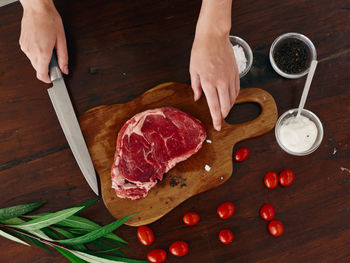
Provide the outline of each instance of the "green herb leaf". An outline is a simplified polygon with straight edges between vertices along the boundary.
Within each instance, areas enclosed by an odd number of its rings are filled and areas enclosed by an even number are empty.
[[[109,244],[100,240],[96,240],[91,243],[91,244],[103,250],[104,251],[96,251],[96,253],[113,253],[123,257],[127,257],[125,258],[129,257],[118,249],[120,248],[116,248]]]
[[[115,235],[112,233],[110,233],[101,238],[102,240],[107,241],[111,243],[127,250],[129,250],[129,249],[125,244],[125,242],[121,243],[121,242],[115,240],[116,238],[112,235]],[[75,234],[85,234],[90,232],[85,230],[79,229],[70,229],[70,233],[71,232]],[[113,238],[109,238],[112,237],[113,236]],[[119,238],[118,235],[117,237]]]
[[[25,230],[25,231],[34,235],[42,239],[49,241],[53,241],[50,237],[45,234],[45,233],[38,229],[39,230]]]
[[[112,240],[122,243],[126,244],[129,242],[127,242],[123,239],[116,235],[112,233],[110,233],[104,236],[104,237],[110,240]]]
[[[82,203],[74,207],[53,213],[42,213],[35,215],[25,215],[26,211],[30,211],[43,204],[37,203],[0,209],[0,223],[5,231],[0,230],[0,235],[14,241],[27,245],[30,243],[49,250],[49,246],[55,248],[64,256],[72,262],[77,263],[93,262],[94,263],[114,263],[118,262],[143,263],[147,261],[139,260],[129,259],[127,255],[120,251],[120,247],[128,249],[125,245],[126,241],[111,232],[123,224],[134,215],[129,215],[103,227],[88,219],[74,215],[80,213],[88,207],[95,203],[99,199],[94,199]],[[87,248],[82,244],[90,243],[94,248]],[[66,247],[57,246],[57,243],[65,244]],[[29,221],[22,220],[22,217],[32,219]]]
[[[113,260],[113,262],[120,260],[124,261],[122,262],[135,263],[146,263],[147,261],[147,263],[150,261],[140,260],[132,259],[120,257],[113,256],[111,255],[104,254],[102,255],[95,255],[101,258],[112,260]],[[94,255],[94,253],[88,252],[90,254]]]
[[[62,236],[64,238],[73,238],[75,237],[74,234],[73,234],[66,230],[61,228],[56,227],[52,227],[52,229]],[[58,236],[57,239],[59,239]]]
[[[98,252],[86,252],[86,254],[87,254],[101,258],[109,260],[112,260],[112,262],[124,262],[137,263],[141,263],[150,262],[148,261],[140,260],[130,259],[126,257],[127,258],[114,256],[112,255],[102,254],[98,254]]]
[[[56,239],[60,239],[60,237],[54,232],[50,229],[48,228],[44,228],[40,230],[45,233],[45,234],[51,238]]]
[[[6,208],[4,208],[0,209],[0,220],[5,220],[20,216],[34,210],[44,204],[44,202],[37,202],[35,203],[23,204]]]
[[[53,247],[57,250],[64,256],[73,263],[84,263],[86,262],[80,259],[80,258],[73,254],[69,251],[65,249],[55,246]]]
[[[48,212],[42,212],[44,213],[40,213],[35,215],[23,215],[22,217],[28,218],[31,219],[35,219],[49,214],[53,214]]]
[[[102,240],[107,241],[113,244],[118,246],[119,247],[120,247],[126,250],[130,250],[129,249],[124,243],[119,243],[121,242],[116,241],[113,239],[109,239],[109,238],[105,236],[106,237],[101,238]]]
[[[78,228],[90,231],[91,230],[95,230],[100,228],[101,226],[85,218],[77,216],[72,216],[62,221],[57,223],[57,225],[62,226],[76,228]]]
[[[1,230],[0,231],[0,236],[2,236],[6,238],[16,242],[22,244],[29,246],[30,246],[29,244],[16,237],[5,232]]]
[[[17,217],[14,217],[16,218],[12,218],[7,220],[2,220],[1,222],[2,224],[11,225],[16,225],[21,224],[27,222],[25,221],[24,220]]]
[[[95,262],[102,263],[126,263],[124,262],[133,263],[145,263],[148,261],[140,260],[128,259],[126,258],[116,257],[105,255],[104,256],[108,257],[108,259],[106,258],[99,257],[82,252],[76,251],[72,251],[70,252],[77,256],[78,256],[82,259],[88,262],[93,263],[97,263]],[[114,258],[112,259],[109,258]]]
[[[80,234],[85,234],[91,231],[92,230],[96,230],[100,228],[101,228],[101,226],[90,220],[82,217],[76,216],[72,216],[68,218],[56,223],[55,225],[60,226],[69,227],[73,228],[71,233]],[[127,244],[127,242],[123,239],[116,235],[112,233],[108,233],[105,237],[109,238],[107,239],[118,241],[118,242]],[[29,218],[38,218],[38,216],[26,216]],[[81,229],[81,231],[78,230]]]
[[[62,236],[62,237],[70,239],[70,238],[74,238],[75,236],[73,234],[66,230],[61,228],[56,227],[52,227],[52,229]],[[76,245],[72,245],[71,248],[74,249],[82,251],[86,251],[87,250],[85,246],[83,245],[79,245],[80,244]],[[57,239],[59,239],[58,237]]]
[[[64,244],[81,244],[88,243],[92,241],[102,237],[113,231],[123,224],[130,218],[135,215],[129,215],[110,224],[102,227],[87,234],[83,235],[83,236],[70,239],[62,240],[58,240],[57,242]]]
[[[45,240],[52,241],[52,239],[45,234],[45,233],[40,230],[28,230],[26,231],[36,236]],[[6,220],[2,221],[6,224],[11,225],[18,225],[26,223],[26,221],[25,221],[20,218],[16,217],[17,218],[13,218]]]
[[[99,200],[98,198],[94,198],[96,199],[89,200],[76,205],[72,207],[81,207],[82,209],[75,214],[79,214],[84,211]],[[28,218],[33,219],[46,215],[51,214],[53,214],[48,212],[44,212],[34,215],[27,215],[24,217]]]
[[[83,230],[84,231],[77,231],[74,233],[83,234],[90,232],[88,231],[95,230],[96,230],[102,227],[101,226],[85,218],[77,216],[72,216],[62,221],[57,223],[56,225],[64,226],[66,227],[79,228]],[[105,236],[112,240],[127,244],[127,242],[123,239],[116,235],[112,233],[110,233]]]
[[[46,245],[39,241],[35,239],[24,234],[23,234],[11,229],[8,230],[11,231],[11,232],[16,234],[17,236],[21,237],[21,238],[29,243],[30,243],[39,247],[49,251],[49,249]]]
[[[98,198],[94,198],[94,199],[89,200],[81,203],[74,206],[72,207],[85,207],[76,214],[80,214],[81,213],[94,204],[99,200]]]
[[[104,257],[102,256],[107,254],[107,253],[111,254],[115,254],[116,255],[124,258],[128,258],[128,257],[125,253],[121,252],[118,248],[114,248],[114,249],[99,251],[89,251],[85,252],[93,255]]]
[[[76,213],[83,208],[81,207],[73,207],[75,208],[71,208],[59,211],[55,213],[53,213],[37,218],[25,223],[18,225],[13,226],[24,230],[36,230],[49,226],[69,217]]]

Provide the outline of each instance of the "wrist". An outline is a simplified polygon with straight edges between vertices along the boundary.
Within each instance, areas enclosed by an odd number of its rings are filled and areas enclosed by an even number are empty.
[[[231,18],[232,0],[203,0],[196,28],[196,36],[205,36],[207,35],[226,38],[229,36],[231,28]]]
[[[19,0],[24,10],[30,10],[28,9],[39,11],[45,11],[50,10],[53,8],[55,8],[53,1],[54,0]]]
[[[231,26],[231,24],[211,24],[198,22],[197,25],[196,30],[195,37],[212,37],[225,39],[229,37]]]

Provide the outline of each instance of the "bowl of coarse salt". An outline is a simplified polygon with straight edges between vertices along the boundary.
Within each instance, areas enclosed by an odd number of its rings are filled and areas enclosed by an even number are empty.
[[[230,41],[232,45],[235,56],[236,61],[239,73],[239,77],[241,78],[245,76],[249,71],[252,65],[253,61],[253,54],[251,49],[247,42],[242,39],[242,38],[235,36],[229,36]]]

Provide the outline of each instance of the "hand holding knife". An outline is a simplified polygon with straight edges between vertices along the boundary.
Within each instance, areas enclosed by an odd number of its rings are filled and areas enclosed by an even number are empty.
[[[72,152],[86,180],[96,195],[99,195],[97,180],[95,170],[87,147],[82,133],[76,116],[60,70],[57,61],[56,53],[54,50],[49,66],[49,72],[53,87],[48,89],[48,93],[61,126]]]

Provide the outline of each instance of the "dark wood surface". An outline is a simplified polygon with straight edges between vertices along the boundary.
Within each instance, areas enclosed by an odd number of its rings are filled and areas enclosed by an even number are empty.
[[[185,258],[176,258],[168,254],[168,262],[350,262],[350,254],[350,106],[350,2],[346,0],[245,1],[234,2],[231,33],[248,41],[254,53],[253,69],[241,82],[241,88],[259,87],[274,95],[280,113],[297,106],[306,79],[286,80],[274,73],[268,61],[269,48],[274,39],[282,33],[294,31],[307,35],[316,45],[319,63],[305,108],[317,113],[323,124],[325,133],[320,149],[307,157],[294,157],[283,152],[278,146],[272,131],[260,137],[240,142],[234,147],[248,146],[252,154],[246,162],[234,165],[232,176],[224,185],[189,199],[151,226],[156,236],[156,241],[150,248],[141,246],[136,237],[136,228],[123,226],[116,232],[129,241],[131,257],[143,259],[151,248],[167,248],[174,240],[186,240],[191,250]],[[172,81],[189,83],[188,65],[200,1],[162,1],[158,0],[128,1],[69,1],[57,0],[56,4],[65,23],[70,57],[70,74],[65,80],[78,115],[91,108],[103,104],[124,103],[163,82]],[[0,207],[41,200],[48,203],[39,211],[52,211],[65,208],[94,197],[83,177],[68,147],[46,92],[48,86],[37,81],[33,70],[18,44],[22,11],[18,2],[0,9]],[[0,238],[0,262],[66,262],[56,251],[47,252],[38,248],[30,248]],[[271,202],[277,210],[276,218],[284,222],[285,232],[280,238],[273,238],[267,233],[266,224],[258,215],[259,209],[264,202]],[[294,184],[287,188],[265,189],[262,182],[264,174],[271,170],[278,172],[286,168],[292,168],[297,176]],[[241,122],[255,117],[259,110],[257,106],[247,105],[235,108],[230,115],[230,122]],[[103,225],[113,220],[101,201],[83,214]],[[233,201],[237,208],[233,218],[223,221],[216,214],[217,205],[225,201]],[[181,219],[184,213],[193,210],[200,214],[201,220],[197,226],[190,228],[183,225]],[[235,233],[235,240],[229,245],[222,245],[216,236],[221,228],[229,228]]]

